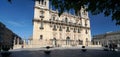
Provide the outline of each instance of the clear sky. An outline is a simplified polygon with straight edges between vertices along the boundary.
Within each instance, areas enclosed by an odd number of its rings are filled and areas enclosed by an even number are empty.
[[[32,21],[34,13],[34,4],[33,0],[13,0],[12,4],[8,3],[7,0],[0,0],[0,21],[3,23],[10,29],[15,33],[19,35],[19,36],[23,38],[27,38],[31,36],[32,36],[33,26]],[[112,31],[120,31],[120,26],[116,26],[114,21],[111,20],[111,17],[104,17],[104,15],[102,14],[96,15],[94,16],[90,14],[89,15],[91,23],[91,31],[92,35],[100,34]]]

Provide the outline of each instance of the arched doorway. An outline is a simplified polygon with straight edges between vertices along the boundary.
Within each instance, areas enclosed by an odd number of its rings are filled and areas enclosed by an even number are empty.
[[[66,45],[70,45],[70,37],[67,37],[66,40]]]
[[[55,38],[53,38],[53,46],[55,46],[56,48],[57,44],[57,39]]]

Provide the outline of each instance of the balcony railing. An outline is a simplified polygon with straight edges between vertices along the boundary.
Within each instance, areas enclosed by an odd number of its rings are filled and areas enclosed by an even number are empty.
[[[44,23],[56,24],[57,25],[62,25],[74,27],[85,28],[90,29],[90,27],[83,26],[80,24],[78,24],[70,22],[67,23],[63,21],[58,21],[60,20],[56,21],[50,20],[49,21],[47,20],[43,20]],[[41,22],[43,21],[34,19],[34,20],[32,21]]]

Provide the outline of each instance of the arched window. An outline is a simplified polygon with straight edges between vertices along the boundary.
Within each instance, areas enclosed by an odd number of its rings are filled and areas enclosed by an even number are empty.
[[[67,26],[66,32],[70,32],[69,26],[68,28]]]
[[[76,32],[76,28],[74,28],[73,32],[75,33]]]
[[[88,38],[86,38],[86,46],[88,46]]]
[[[69,45],[70,43],[70,37],[67,37],[66,40],[66,45]]]
[[[43,19],[44,17],[44,12],[43,8],[40,12],[40,18]]]
[[[53,45],[56,46],[57,46],[57,39],[55,38],[53,38]]]
[[[62,31],[62,27],[60,25],[59,31]]]
[[[78,33],[80,33],[80,29],[78,27]]]
[[[44,39],[43,38],[43,35],[40,35],[40,40]]]
[[[43,6],[43,4],[44,0],[41,0]]]
[[[40,29],[44,29],[43,24],[43,22],[41,22]]]
[[[45,4],[46,6],[46,2],[45,0]]]
[[[65,20],[66,24],[68,22],[68,18],[66,16]]]
[[[55,21],[55,17],[53,17],[53,21]]]
[[[54,24],[53,30],[56,31],[57,30],[57,26],[55,25]]]
[[[85,26],[89,25],[87,24],[87,20],[85,20]]]
[[[86,29],[85,33],[88,34],[88,30]]]

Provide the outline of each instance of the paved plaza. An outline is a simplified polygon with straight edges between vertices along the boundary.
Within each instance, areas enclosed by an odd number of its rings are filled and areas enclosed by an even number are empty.
[[[100,48],[87,48],[87,51],[86,52],[82,52],[81,49],[82,48],[51,48],[51,54],[48,55],[44,53],[45,48],[36,49],[38,48],[34,49],[36,48],[32,49],[34,48],[30,49],[19,49],[9,51],[12,52],[12,53],[10,57],[120,57],[120,51],[104,51]]]

